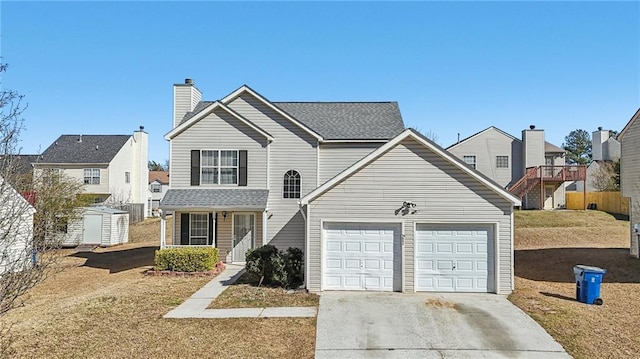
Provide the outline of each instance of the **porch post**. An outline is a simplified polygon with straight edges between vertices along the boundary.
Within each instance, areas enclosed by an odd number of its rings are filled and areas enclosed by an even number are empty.
[[[217,240],[216,235],[217,237],[216,228],[217,228],[216,223],[217,220],[216,211],[212,211],[213,215],[211,216],[213,220],[212,227],[213,225],[212,236],[212,247],[215,248],[216,248]]]
[[[160,209],[159,209],[160,215],[160,227],[161,225],[160,232],[160,249],[164,249],[164,248],[166,244],[166,216],[164,210]]]

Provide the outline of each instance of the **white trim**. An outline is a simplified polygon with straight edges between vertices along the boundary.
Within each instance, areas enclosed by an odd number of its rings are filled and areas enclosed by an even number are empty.
[[[304,276],[305,286],[308,291],[309,285],[310,251],[310,225],[311,221],[310,210],[309,206],[306,206],[305,239],[305,246],[304,250],[305,256],[305,267]],[[320,260],[320,278],[322,275],[322,260]],[[322,291],[322,283],[320,283],[320,291]],[[320,233],[320,240],[322,240],[322,233]],[[300,208],[301,212],[304,208]],[[321,250],[321,257],[322,255],[322,248]],[[322,226],[322,220],[321,223]]]
[[[300,200],[303,204],[307,204],[337,185],[354,173],[371,163],[396,146],[403,140],[407,138],[411,138],[421,144],[480,182],[500,196],[517,206],[521,205],[520,199],[503,189],[493,182],[485,178],[465,164],[429,140],[424,138],[420,135],[418,135],[411,129],[407,129],[396,137],[372,152],[348,168],[308,194]]]
[[[165,140],[170,140],[172,139],[214,111],[219,108],[224,110],[228,113],[254,130],[265,137],[268,141],[274,141],[273,137],[263,130],[228,107],[219,101],[216,101],[205,108],[185,122],[181,123],[170,131],[164,136]]]
[[[269,189],[270,187],[270,176],[271,168],[270,164],[271,160],[271,142],[268,142],[266,150],[267,154],[266,173],[266,186],[265,188]]]
[[[319,183],[320,179],[320,145],[318,142],[316,150],[316,184],[315,186],[316,188],[321,184]]]
[[[510,289],[511,291],[515,290],[515,261],[514,256],[515,258],[514,237],[514,211],[515,210],[511,209],[510,218],[511,223],[510,224],[510,261]]]
[[[640,107],[631,118],[617,137],[620,143],[621,142],[628,129],[631,127],[640,116]]]
[[[267,233],[266,235],[267,229],[267,212],[266,208],[263,212],[262,210],[262,245],[268,244],[267,243]]]
[[[250,88],[246,85],[244,85],[239,88],[219,101],[222,103],[227,104],[233,100],[238,97],[243,93],[246,92],[265,104],[270,108],[296,125],[312,136],[321,141],[324,138],[306,126],[301,123],[297,120],[273,104],[265,98]]]
[[[501,294],[500,277],[500,259],[499,252],[500,254],[499,233],[500,228],[499,226],[499,222],[495,222],[493,227],[494,231],[494,253],[493,258],[494,256],[494,289],[496,294]],[[512,259],[514,257],[513,250],[510,255]],[[513,269],[510,274],[513,275]],[[510,227],[513,229],[513,226]]]

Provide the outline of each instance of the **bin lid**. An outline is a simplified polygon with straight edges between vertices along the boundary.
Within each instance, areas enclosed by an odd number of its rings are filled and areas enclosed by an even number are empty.
[[[599,267],[584,265],[578,265],[574,266],[574,271],[577,270],[578,270],[595,273],[601,273],[603,274],[607,272],[607,270]]]

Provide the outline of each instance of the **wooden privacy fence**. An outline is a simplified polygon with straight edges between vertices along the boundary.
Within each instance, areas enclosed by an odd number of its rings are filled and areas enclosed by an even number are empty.
[[[618,214],[629,215],[629,197],[621,197],[620,192],[587,192],[586,196],[587,198],[587,205],[592,204],[596,204],[596,209],[605,212]],[[566,209],[581,210],[585,208],[584,203],[584,194],[581,192],[566,192]]]
[[[144,204],[140,203],[127,203],[129,204],[117,205],[112,206],[113,208],[129,212],[129,223],[131,224],[140,222],[144,220],[145,218],[144,208]]]

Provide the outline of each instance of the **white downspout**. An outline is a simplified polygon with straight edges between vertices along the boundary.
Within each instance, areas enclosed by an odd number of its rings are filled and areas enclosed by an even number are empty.
[[[308,289],[308,283],[307,278],[309,271],[309,255],[308,250],[309,246],[308,225],[307,216],[303,208],[302,202],[298,200],[299,210],[305,222],[305,244],[304,253],[305,257],[304,266],[304,281],[303,286]]]
[[[160,227],[161,225],[160,232],[160,249],[164,249],[164,248],[166,244],[166,219],[164,210],[160,209],[159,208],[160,216]]]

